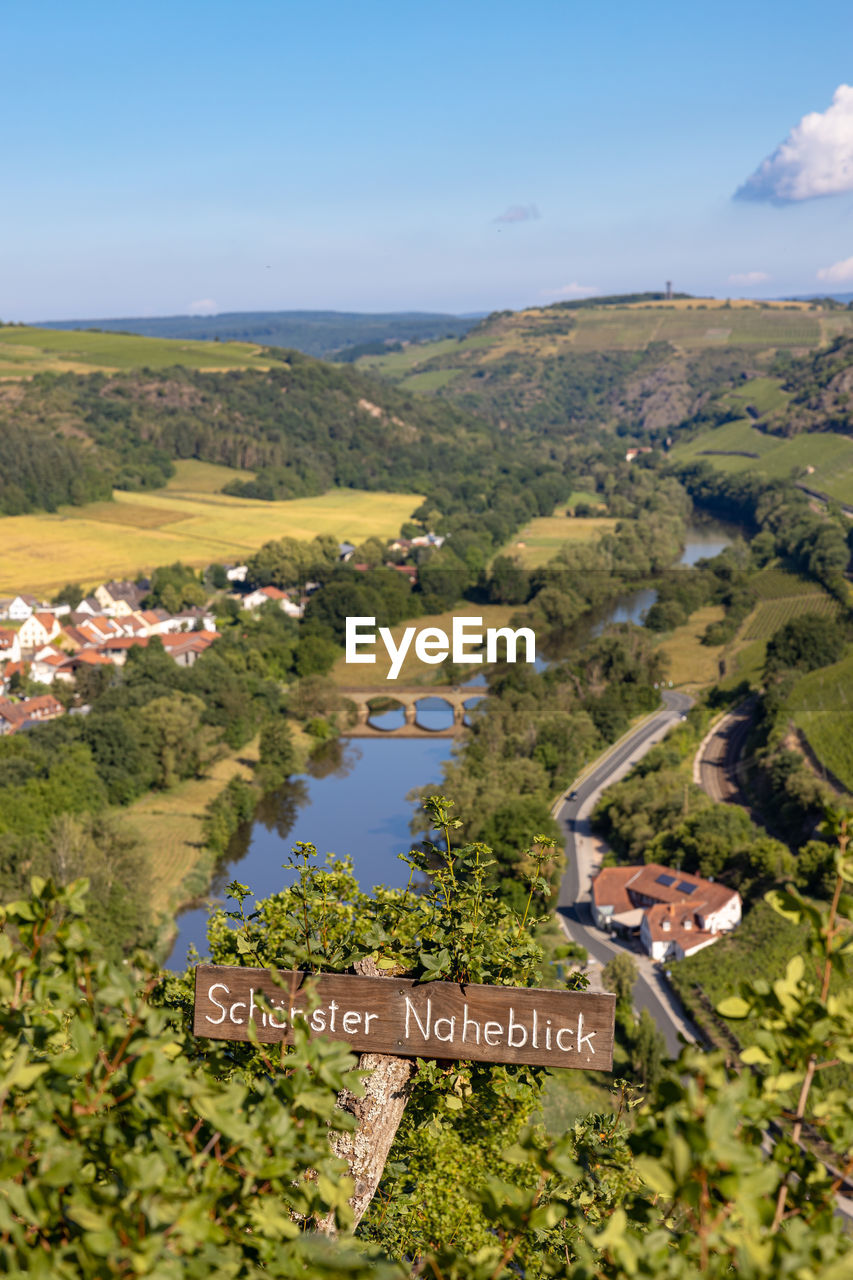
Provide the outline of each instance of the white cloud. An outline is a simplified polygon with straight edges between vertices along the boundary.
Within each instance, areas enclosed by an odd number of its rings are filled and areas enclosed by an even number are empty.
[[[501,214],[494,219],[495,222],[504,223],[516,223],[539,219],[541,215],[537,207],[534,203],[529,205],[514,205],[510,206]]]
[[[728,283],[743,286],[755,286],[769,281],[771,277],[768,273],[760,271],[751,271],[743,273],[735,273],[728,276]]]
[[[779,202],[793,202],[836,194],[853,189],[853,86],[842,84],[836,89],[831,105],[823,112],[812,112],[805,115],[776,150],[766,158],[735,194],[735,198]]]
[[[853,257],[849,257],[817,271],[817,279],[830,284],[853,283]]]
[[[218,310],[218,306],[214,299],[202,299],[189,303],[187,314],[197,316],[209,316],[217,314]]]
[[[598,286],[586,285],[577,282],[573,282],[564,286],[543,291],[542,296],[552,298],[577,298],[595,295],[601,292]]]

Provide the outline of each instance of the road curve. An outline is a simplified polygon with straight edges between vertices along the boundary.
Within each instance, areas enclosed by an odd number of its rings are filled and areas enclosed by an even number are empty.
[[[752,696],[722,718],[701,743],[694,761],[694,780],[714,802],[747,805],[737,778],[737,766],[756,710],[756,699]]]
[[[627,950],[635,954],[640,974],[633,992],[635,1008],[648,1010],[665,1039],[668,1052],[675,1058],[681,1047],[680,1033],[691,1040],[695,1038],[661,972],[644,954],[629,946],[612,941],[611,936],[593,927],[590,907],[591,864],[588,854],[579,847],[590,842],[589,816],[602,791],[619,779],[660,740],[693,703],[690,696],[666,689],[662,695],[664,706],[603,756],[571,794],[573,798],[563,797],[554,808],[554,815],[564,834],[567,863],[558,898],[557,910],[568,935],[587,949],[591,957],[605,965],[614,955]],[[744,703],[724,718],[697,753],[696,768],[701,767],[703,748],[716,735],[731,753],[730,760],[734,763],[740,755],[754,706]],[[837,1196],[839,1214],[853,1221],[853,1200],[840,1192]],[[717,777],[722,773],[719,754],[710,757]],[[723,798],[734,799],[730,793]]]
[[[627,773],[634,763],[645,755],[688,710],[693,700],[688,695],[666,689],[662,694],[663,706],[601,758],[574,791],[555,805],[554,816],[564,835],[567,865],[558,896],[557,910],[570,937],[586,948],[591,957],[603,964],[622,951],[635,949],[614,941],[593,926],[590,908],[591,865],[584,846],[589,840],[589,816],[602,791]],[[659,972],[641,952],[637,957],[641,972],[634,990],[634,1005],[639,1010],[646,1008],[665,1037],[669,1054],[676,1056],[681,1046],[679,1032],[687,1029]]]

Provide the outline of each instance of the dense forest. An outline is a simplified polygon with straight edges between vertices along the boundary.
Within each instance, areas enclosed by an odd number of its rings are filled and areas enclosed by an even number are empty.
[[[177,368],[164,374],[45,375],[0,389],[0,448],[6,464],[0,478],[0,508],[8,514],[104,497],[110,485],[132,489],[160,487],[169,477],[174,458],[197,458],[254,472],[256,478],[231,484],[228,491],[251,498],[280,499],[317,494],[333,486],[422,492],[436,516],[480,517],[496,542],[526,516],[550,511],[567,490],[561,469],[535,441],[509,441],[496,426],[450,405],[413,396],[368,379],[348,367],[325,365],[292,351],[267,374],[254,371],[198,374]]]

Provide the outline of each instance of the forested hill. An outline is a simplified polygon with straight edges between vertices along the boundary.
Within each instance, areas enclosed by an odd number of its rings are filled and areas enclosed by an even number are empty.
[[[804,431],[836,431],[853,436],[853,337],[839,337],[829,348],[797,360],[778,359],[771,371],[777,376],[781,391],[789,398],[768,416],[768,428],[790,437]]]
[[[404,388],[429,393],[507,424],[522,424],[552,435],[611,428],[624,434],[661,440],[682,422],[695,416],[711,397],[748,379],[766,374],[770,363],[785,351],[794,359],[825,348],[839,335],[853,334],[853,313],[809,303],[769,303],[627,295],[622,298],[592,299],[491,315],[462,339],[425,344],[397,353],[364,357],[358,365]]]
[[[248,470],[247,482],[230,486],[229,491],[256,498],[285,498],[317,494],[335,485],[367,489],[394,489],[426,494],[437,512],[505,513],[498,521],[505,536],[507,512],[514,512],[508,524],[536,513],[539,489],[544,511],[562,496],[559,477],[537,477],[535,446],[521,450],[496,427],[452,405],[406,393],[366,377],[348,366],[328,365],[292,351],[278,354],[268,370],[197,371],[184,369],[48,375],[0,385],[0,509],[7,514],[106,497],[112,488],[157,488],[169,477],[174,459],[194,458]],[[520,502],[533,508],[514,511]]]
[[[92,330],[127,333],[165,339],[187,339],[222,342],[235,341],[290,348],[319,357],[331,357],[352,348],[381,351],[385,346],[463,335],[477,322],[475,318],[439,313],[415,312],[385,313],[354,313],[331,311],[267,311],[226,313],[210,316],[180,316],[60,321],[45,321],[45,328],[61,330]]]

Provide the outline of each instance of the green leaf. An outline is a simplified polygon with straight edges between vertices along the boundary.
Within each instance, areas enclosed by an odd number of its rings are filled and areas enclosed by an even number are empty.
[[[747,1065],[759,1064],[766,1065],[770,1065],[772,1060],[758,1045],[750,1045],[741,1053],[740,1057],[742,1062]]]
[[[717,1012],[723,1017],[731,1019],[741,1019],[747,1017],[751,1011],[751,1006],[745,999],[739,996],[731,996],[720,1002],[716,1007]]]

